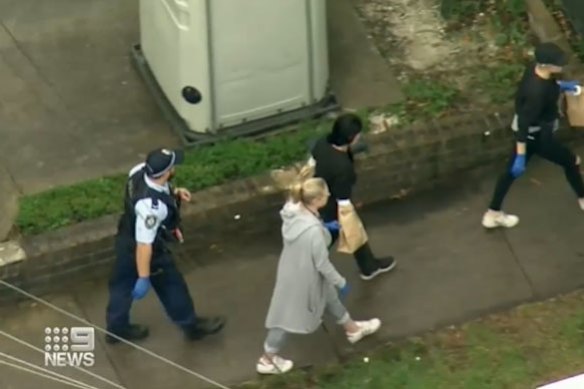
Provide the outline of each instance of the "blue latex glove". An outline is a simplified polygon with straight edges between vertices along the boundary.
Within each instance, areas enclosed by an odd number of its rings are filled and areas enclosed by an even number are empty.
[[[350,291],[350,286],[348,282],[347,281],[343,287],[339,289],[339,296],[341,300],[344,300],[347,296]]]
[[[138,279],[135,284],[132,294],[133,299],[138,300],[139,300],[145,297],[149,290],[151,285],[149,277],[141,277],[143,278],[138,278]]]
[[[517,154],[516,156],[510,172],[513,177],[516,178],[520,176],[525,172],[526,166],[526,158],[525,154],[521,155]]]
[[[324,223],[324,225],[331,233],[334,232],[338,232],[340,229],[340,224],[338,223],[339,222],[335,220],[333,221]]]
[[[558,84],[560,87],[561,92],[565,92],[576,93],[578,90],[579,82],[577,81],[558,81]]]

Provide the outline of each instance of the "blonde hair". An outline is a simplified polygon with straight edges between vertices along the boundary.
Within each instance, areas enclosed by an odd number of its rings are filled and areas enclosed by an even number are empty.
[[[314,201],[327,195],[328,189],[326,182],[321,178],[308,178],[308,179],[299,181],[290,187],[289,191],[290,199],[296,203],[300,202],[306,205],[312,204]]]
[[[303,181],[314,177],[315,171],[316,161],[312,158],[311,158],[299,169],[298,174],[298,178]]]
[[[284,191],[290,191],[290,188],[297,183],[303,182],[314,176],[315,172],[316,161],[312,157],[304,163],[299,163],[292,166],[287,169],[277,169],[272,171],[270,175],[277,189]]]

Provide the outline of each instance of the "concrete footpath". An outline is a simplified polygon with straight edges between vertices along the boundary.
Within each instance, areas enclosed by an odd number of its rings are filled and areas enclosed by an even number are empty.
[[[492,189],[493,178],[476,173],[466,177],[462,185],[458,184],[401,201],[372,207],[363,211],[375,252],[396,254],[400,266],[394,273],[368,283],[358,280],[352,258],[335,254],[334,263],[354,286],[347,305],[355,318],[380,317],[384,324],[380,333],[356,347],[367,348],[386,340],[408,336],[536,299],[541,299],[582,287],[584,283],[584,213],[578,207],[560,169],[535,159],[527,175],[514,187],[506,205],[507,210],[519,214],[522,222],[514,230],[486,232],[479,223]],[[187,269],[186,276],[200,313],[206,314],[225,313],[230,321],[224,333],[197,343],[187,343],[167,319],[153,293],[134,307],[133,320],[151,326],[151,337],[141,345],[152,351],[227,385],[253,379],[255,362],[261,351],[265,333],[263,324],[273,285],[280,243],[277,227],[273,234],[244,242],[231,237],[211,248],[207,254],[215,260],[211,265]],[[99,335],[96,351],[97,364],[88,370],[130,389],[173,389],[212,387],[205,382],[125,345],[107,346]],[[38,304],[0,309],[0,330],[43,348],[44,327],[79,325],[75,321]],[[299,366],[318,366],[339,360],[353,350],[329,322],[329,332],[320,331],[312,336],[293,338],[284,354],[296,360]],[[87,285],[72,285],[69,293],[50,297],[51,302],[100,326],[104,326],[104,313],[107,299],[106,280],[97,280]],[[43,385],[44,389],[62,388],[66,386],[0,365],[0,387],[19,389]],[[42,366],[43,355],[0,335],[0,350]],[[64,372],[101,388],[111,387],[79,372],[60,369]]]

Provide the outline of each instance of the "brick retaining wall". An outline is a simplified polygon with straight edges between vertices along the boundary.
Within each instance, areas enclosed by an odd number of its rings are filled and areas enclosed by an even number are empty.
[[[371,147],[369,153],[358,156],[359,179],[355,198],[367,205],[389,200],[405,191],[418,191],[428,189],[474,167],[485,166],[501,160],[510,152],[512,136],[509,126],[511,115],[507,114],[465,115],[366,136]],[[0,246],[0,277],[34,293],[41,294],[64,287],[72,280],[76,282],[104,274],[113,260],[113,238],[116,228],[117,216],[109,216],[41,235],[23,238],[21,242],[10,242]],[[231,234],[252,236],[274,230],[274,226],[280,224],[278,212],[284,197],[274,186],[269,174],[231,182],[193,194],[193,205],[185,205],[183,228],[188,241],[178,249],[178,256],[185,262],[197,261],[197,253],[207,250],[209,244]],[[576,130],[561,130],[561,137],[567,140],[582,138],[583,133]],[[0,299],[5,301],[13,298],[15,294],[0,286]],[[234,215],[240,215],[239,220],[234,220]]]

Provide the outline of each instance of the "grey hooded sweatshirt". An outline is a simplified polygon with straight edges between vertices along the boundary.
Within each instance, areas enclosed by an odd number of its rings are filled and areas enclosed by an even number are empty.
[[[291,333],[306,334],[316,331],[321,323],[327,301],[338,297],[336,288],[344,287],[346,281],[337,271],[330,261],[328,247],[331,241],[331,236],[318,218],[299,204],[287,202],[280,212],[282,222],[283,249],[279,261],[276,282],[266,321],[267,329],[278,328]]]

